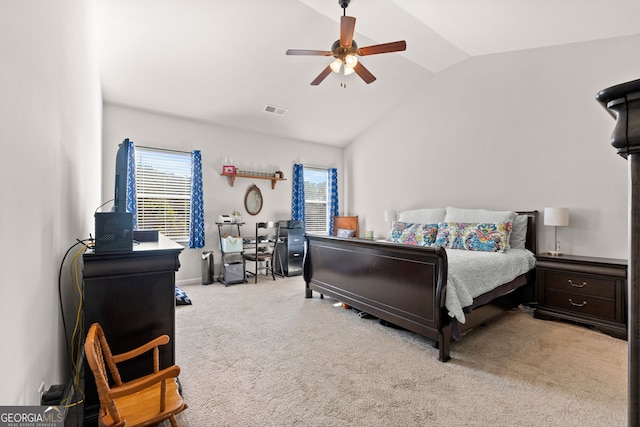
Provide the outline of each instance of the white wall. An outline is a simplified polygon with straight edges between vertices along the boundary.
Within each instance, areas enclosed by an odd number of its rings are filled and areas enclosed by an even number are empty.
[[[409,99],[344,150],[347,178],[354,184],[349,189],[350,205],[363,219],[362,227],[375,230],[377,235],[387,235],[389,224],[384,222],[384,210],[451,206],[455,207],[544,211],[544,207],[570,207],[570,226],[558,229],[564,253],[615,258],[627,258],[627,164],[608,143],[615,122],[595,100],[596,92],[609,86],[638,78],[640,71],[640,57],[634,53],[640,49],[640,37],[625,38],[478,57],[435,75]],[[541,220],[538,243],[541,251],[553,249],[553,227],[544,227]]]
[[[342,179],[342,149],[304,142],[283,139],[142,111],[115,105],[105,104],[103,119],[103,201],[113,198],[113,176],[115,156],[118,144],[125,138],[131,139],[135,145],[189,151],[197,149],[202,151],[205,222],[206,226],[205,249],[185,249],[180,256],[181,267],[176,276],[177,283],[201,281],[201,255],[204,250],[213,250],[217,270],[220,259],[218,237],[218,230],[215,224],[219,214],[238,210],[244,215],[245,224],[240,231],[245,235],[255,234],[255,222],[291,218],[292,164],[299,163],[324,167],[337,167],[339,171],[339,180]],[[249,170],[283,171],[287,180],[278,182],[271,190],[271,181],[236,178],[234,187],[230,186],[229,178],[220,175],[225,158],[231,158],[237,167]],[[257,216],[249,216],[244,209],[244,195],[250,185],[255,183],[263,193],[264,206]]]
[[[2,146],[0,169],[2,204],[0,215],[3,243],[0,253],[2,264],[0,271],[3,297],[0,301],[0,365],[3,369],[0,405],[39,405],[38,387],[43,380],[47,389],[52,384],[63,384],[69,381],[68,362],[62,330],[58,300],[58,268],[65,252],[76,240],[87,237],[93,226],[92,214],[100,198],[100,139],[101,99],[96,60],[90,50],[92,46],[90,3],[83,0],[60,0],[53,2],[4,1],[0,6],[0,51],[3,55],[0,71],[0,139]],[[69,292],[69,274],[67,265],[63,271],[62,291],[66,301]],[[67,318],[71,327],[76,316],[68,307]]]

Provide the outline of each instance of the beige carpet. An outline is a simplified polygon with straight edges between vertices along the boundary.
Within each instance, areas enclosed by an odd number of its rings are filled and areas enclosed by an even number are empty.
[[[485,327],[473,330],[459,343],[452,343],[451,362],[440,363],[430,340],[415,334],[382,326],[374,319],[359,318],[356,312],[334,306],[335,300],[318,298],[305,299],[303,278],[261,278],[259,282],[225,287],[221,284],[181,286],[193,300],[193,305],[176,307],[176,361],[182,367],[181,382],[189,408],[177,417],[181,426],[522,426],[625,426],[627,414],[627,342],[582,327],[560,322],[541,321],[524,311],[513,311]]]

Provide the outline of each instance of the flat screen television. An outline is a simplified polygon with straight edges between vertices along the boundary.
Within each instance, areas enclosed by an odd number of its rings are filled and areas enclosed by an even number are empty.
[[[127,205],[127,190],[128,160],[130,153],[131,144],[129,139],[125,139],[119,146],[116,157],[115,168],[115,184],[113,206],[110,212],[97,212],[94,214],[95,220],[95,252],[115,252],[132,251],[133,237],[133,214],[126,211]]]
[[[129,139],[125,139],[119,146],[116,157],[115,168],[115,178],[114,201],[111,212],[126,213],[127,192],[128,160],[129,156],[130,143]]]

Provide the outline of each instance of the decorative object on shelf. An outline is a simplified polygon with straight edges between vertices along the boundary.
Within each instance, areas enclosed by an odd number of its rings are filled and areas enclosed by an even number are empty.
[[[274,175],[276,179],[277,178],[281,178],[280,179],[284,178],[284,175],[282,171],[276,171]]]
[[[562,255],[560,248],[560,243],[558,239],[558,234],[557,226],[569,226],[569,208],[544,208],[544,225],[553,226],[555,227],[555,250],[547,252],[549,255],[558,256]]]
[[[235,166],[231,165],[224,165],[222,171],[223,174],[235,174],[236,172]]]
[[[240,224],[243,223],[243,218],[239,211],[235,210],[231,212],[231,215],[232,223],[236,223]]]
[[[263,203],[262,195],[260,189],[253,183],[248,189],[246,193],[244,202],[246,211],[251,215],[257,215],[261,211]]]

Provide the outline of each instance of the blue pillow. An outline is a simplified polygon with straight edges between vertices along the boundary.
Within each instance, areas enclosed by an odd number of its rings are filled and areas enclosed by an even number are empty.
[[[181,289],[179,287],[175,286],[175,293],[176,305],[191,305],[192,303],[186,292],[185,292]]]

